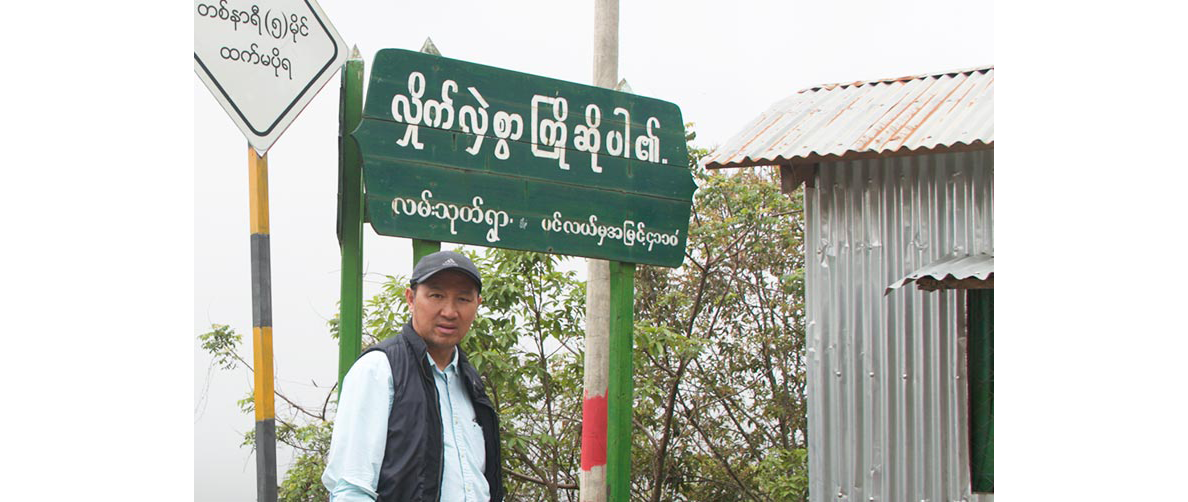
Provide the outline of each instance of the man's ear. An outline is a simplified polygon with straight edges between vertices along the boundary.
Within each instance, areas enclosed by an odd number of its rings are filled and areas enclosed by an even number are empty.
[[[404,295],[407,303],[411,306],[413,299],[415,295],[414,289],[410,287],[405,289]]]

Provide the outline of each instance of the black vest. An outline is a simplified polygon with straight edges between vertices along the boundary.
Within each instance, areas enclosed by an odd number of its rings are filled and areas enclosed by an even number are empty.
[[[376,344],[363,353],[382,350],[390,362],[394,387],[394,398],[388,421],[387,439],[377,487],[377,502],[439,501],[443,467],[443,434],[436,387],[424,342],[408,322],[400,334]],[[463,378],[464,386],[474,406],[477,420],[483,431],[486,454],[484,475],[489,485],[492,502],[501,502],[504,496],[497,415],[483,388],[479,374],[469,363],[464,353],[459,349],[458,369]]]

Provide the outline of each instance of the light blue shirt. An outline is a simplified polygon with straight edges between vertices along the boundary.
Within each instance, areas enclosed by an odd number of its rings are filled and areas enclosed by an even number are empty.
[[[388,360],[385,354],[377,351],[366,354],[355,363],[345,376],[325,471],[321,480],[329,491],[331,502],[352,502],[373,501],[377,497],[376,488],[385,448],[388,418],[393,402],[394,385]],[[476,422],[473,404],[468,397],[457,368],[458,354],[456,349],[452,360],[444,370],[439,369],[427,353],[434,371],[443,433],[443,469],[440,501],[484,502],[490,499],[488,482],[483,474],[485,466],[485,446],[481,428]],[[386,406],[379,406],[374,398],[380,395],[388,396]]]
[[[458,352],[455,348],[453,359],[444,370],[438,368],[429,355],[431,365],[434,370],[443,434],[443,470],[441,488],[441,501],[487,502],[490,498],[488,483],[483,473],[485,465],[485,449],[483,433],[477,421],[473,404],[467,394],[457,368]]]

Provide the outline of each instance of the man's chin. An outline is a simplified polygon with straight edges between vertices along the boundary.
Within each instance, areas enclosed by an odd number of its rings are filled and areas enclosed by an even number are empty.
[[[456,346],[461,340],[463,336],[463,333],[444,333],[439,330],[435,330],[432,342],[439,347],[444,348]]]

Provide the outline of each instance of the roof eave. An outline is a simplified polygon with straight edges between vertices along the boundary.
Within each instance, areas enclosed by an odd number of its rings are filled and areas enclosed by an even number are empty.
[[[705,169],[714,169],[786,165],[801,165],[867,159],[899,157],[903,156],[989,150],[994,149],[994,141],[984,142],[979,139],[967,144],[959,142],[951,145],[941,145],[911,149],[904,147],[897,150],[877,151],[848,151],[840,155],[836,154],[821,155],[816,152],[803,156],[764,158],[754,159],[747,157],[741,160],[722,163],[711,161],[705,164]]]

